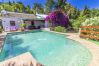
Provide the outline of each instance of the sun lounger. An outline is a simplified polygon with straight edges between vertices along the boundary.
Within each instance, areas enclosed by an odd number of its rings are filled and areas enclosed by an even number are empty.
[[[10,29],[12,31],[16,31],[17,30],[16,26],[11,26]]]

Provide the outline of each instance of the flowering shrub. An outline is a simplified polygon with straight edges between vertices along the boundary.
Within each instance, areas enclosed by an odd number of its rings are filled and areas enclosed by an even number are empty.
[[[82,23],[82,26],[99,26],[99,17],[93,17],[95,18],[86,19],[85,22]],[[85,28],[83,29],[90,30],[99,31],[99,29],[93,28]]]
[[[69,20],[67,16],[61,11],[55,11],[51,13],[44,19],[47,21],[51,21],[52,22],[52,26],[59,26],[68,27],[69,23]]]
[[[99,17],[93,17],[95,18],[86,19],[85,22],[82,23],[82,26],[99,26]]]

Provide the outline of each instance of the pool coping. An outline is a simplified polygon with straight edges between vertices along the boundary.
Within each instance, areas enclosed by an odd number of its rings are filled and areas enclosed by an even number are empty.
[[[27,53],[24,53],[15,57],[5,60],[1,62],[0,61],[0,66],[9,66],[9,64],[12,64],[10,65],[15,64],[15,66],[19,66],[24,64],[25,65],[30,66],[32,63],[33,66],[37,66],[38,63],[36,59],[32,56],[30,52],[25,52]]]

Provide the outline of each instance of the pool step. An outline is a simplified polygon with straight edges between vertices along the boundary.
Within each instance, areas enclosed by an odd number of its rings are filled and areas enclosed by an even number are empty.
[[[0,62],[0,66],[44,66],[42,64],[38,63],[36,59],[32,57],[34,56],[30,55],[32,54],[28,52],[23,54],[22,54],[13,58],[6,60],[2,62]]]

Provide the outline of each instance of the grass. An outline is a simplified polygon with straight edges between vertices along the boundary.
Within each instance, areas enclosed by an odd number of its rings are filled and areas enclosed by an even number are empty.
[[[98,45],[99,45],[99,41],[91,40],[89,40],[89,41],[94,43]]]

